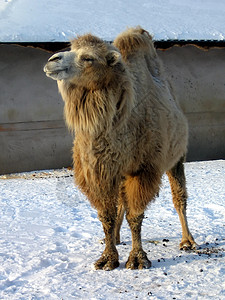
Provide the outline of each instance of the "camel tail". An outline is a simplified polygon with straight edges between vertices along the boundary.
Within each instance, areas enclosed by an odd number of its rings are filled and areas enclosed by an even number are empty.
[[[126,59],[130,56],[140,51],[149,52],[147,53],[154,57],[156,54],[153,41],[152,40],[152,36],[145,30],[139,26],[137,27],[128,29],[122,33],[115,39],[114,44],[120,51],[123,58]]]

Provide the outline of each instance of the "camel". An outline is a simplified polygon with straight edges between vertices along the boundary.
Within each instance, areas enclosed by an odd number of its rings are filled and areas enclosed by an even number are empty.
[[[48,61],[44,68],[46,75],[57,81],[59,91],[64,101],[64,111],[67,127],[75,133],[73,152],[73,158],[75,183],[78,187],[87,197],[93,207],[97,210],[105,235],[105,248],[101,256],[95,263],[95,269],[112,270],[119,266],[118,252],[115,245],[120,241],[119,233],[125,212],[132,236],[132,248],[126,263],[126,268],[131,269],[151,268],[151,263],[143,249],[141,238],[141,228],[145,210],[159,192],[162,176],[166,171],[171,185],[173,202],[179,217],[182,229],[181,249],[194,249],[196,245],[193,237],[189,230],[186,215],[187,196],[184,169],[184,161],[187,150],[188,134],[188,127],[186,119],[174,97],[171,85],[165,77],[163,67],[154,47],[152,38],[148,32],[140,27],[128,29],[117,37],[112,44],[108,43],[90,33],[80,36],[71,41],[71,50],[54,54]]]

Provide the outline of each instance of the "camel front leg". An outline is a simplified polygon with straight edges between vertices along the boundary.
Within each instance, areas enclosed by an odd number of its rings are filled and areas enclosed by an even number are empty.
[[[116,245],[120,244],[120,231],[124,216],[125,210],[124,206],[122,205],[124,204],[119,204],[117,211],[117,215],[115,227],[115,243]]]
[[[115,228],[116,212],[103,211],[99,212],[98,211],[99,218],[102,223],[104,232],[105,234],[105,249],[101,256],[99,260],[96,261],[95,265],[95,269],[109,270],[113,270],[119,266],[118,254],[117,250],[115,246],[114,232]]]
[[[128,212],[126,217],[130,227],[132,235],[132,249],[129,256],[128,260],[126,263],[126,268],[129,269],[146,269],[151,267],[151,262],[148,260],[147,255],[144,251],[142,247],[141,236],[141,228],[144,215],[144,212],[140,215],[133,217],[135,216],[130,216]]]
[[[188,250],[189,249],[194,249],[196,248],[196,244],[192,235],[189,230],[187,221],[186,212],[187,200],[186,183],[184,170],[184,166],[183,164],[184,160],[182,157],[181,160],[169,171],[167,173],[170,183],[172,194],[172,195],[174,206],[178,214],[180,221],[182,229],[182,239],[180,245],[180,249]]]

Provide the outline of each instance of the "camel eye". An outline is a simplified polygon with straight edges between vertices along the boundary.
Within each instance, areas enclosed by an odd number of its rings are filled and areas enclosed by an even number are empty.
[[[91,62],[95,61],[93,60],[95,59],[91,57],[87,57],[85,56],[81,58],[82,61]]]

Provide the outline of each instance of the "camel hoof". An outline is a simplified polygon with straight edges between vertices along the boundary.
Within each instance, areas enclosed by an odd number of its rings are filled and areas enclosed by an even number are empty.
[[[148,259],[146,254],[142,249],[141,251],[135,252],[131,252],[127,262],[126,263],[126,268],[129,269],[133,270],[138,269],[149,269],[151,267],[151,263]]]
[[[96,261],[95,265],[94,265],[96,270],[102,270],[109,271],[114,269],[118,267],[119,266],[119,262],[117,258],[113,259],[111,256],[111,258],[107,255],[103,254],[100,259]]]
[[[189,239],[182,241],[180,244],[180,250],[185,250],[185,251],[189,250],[193,250],[197,249],[197,245],[194,240],[190,240]]]

